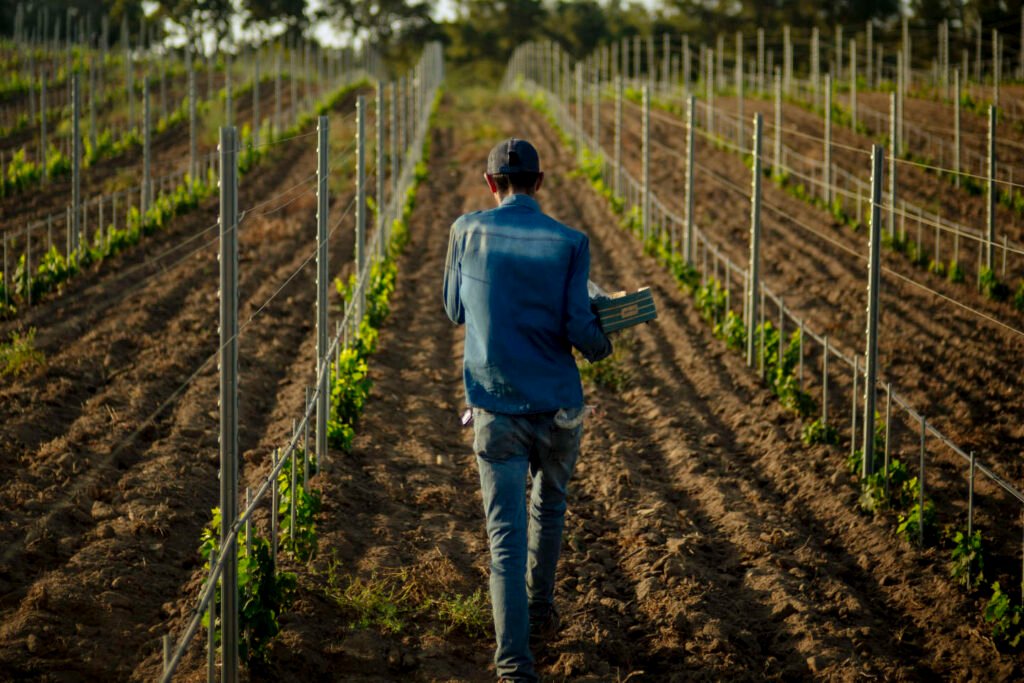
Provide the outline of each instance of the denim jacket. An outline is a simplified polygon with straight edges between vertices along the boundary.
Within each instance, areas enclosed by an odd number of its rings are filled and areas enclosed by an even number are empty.
[[[571,351],[574,346],[590,361],[597,361],[611,353],[611,346],[590,306],[587,287],[590,263],[589,238],[544,214],[535,200],[526,194],[511,194],[496,208],[463,215],[452,224],[443,287],[444,307],[451,321],[466,325],[464,357],[464,380],[468,405],[499,413],[528,414],[582,406],[583,398],[579,374]]]

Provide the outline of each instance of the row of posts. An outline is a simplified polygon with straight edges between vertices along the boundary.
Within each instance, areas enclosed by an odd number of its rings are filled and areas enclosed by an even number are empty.
[[[862,476],[866,478],[875,472],[875,416],[878,375],[877,362],[880,273],[882,190],[885,152],[881,146],[873,145],[871,159],[871,213],[869,221],[868,287],[868,312],[866,322],[866,344],[862,376],[859,356],[853,356],[853,378],[850,449],[854,452],[859,440],[862,445]],[[747,331],[747,358],[750,365],[754,363],[755,320],[764,324],[764,286],[760,282],[760,204],[762,175],[762,116],[757,114],[754,120],[750,245],[750,260],[745,279],[745,323]],[[688,264],[693,265],[692,200],[694,168],[692,150],[694,127],[694,99],[691,94],[687,99],[686,231],[682,250]],[[919,423],[918,510],[924,510],[926,490],[925,465],[927,435],[932,432],[946,443],[951,443],[933,428],[923,415],[912,410],[904,404],[906,411]],[[652,204],[646,169],[650,142],[648,125],[649,89],[645,86],[642,95],[642,159],[643,169],[642,201],[645,211]],[[895,397],[890,384],[885,384],[886,408],[884,418],[884,464],[886,496],[889,490],[891,415]],[[972,533],[975,498],[974,494],[976,459],[973,452],[967,454],[953,445],[952,450],[969,462],[967,528],[968,538]],[[616,196],[622,196],[621,114],[616,113],[613,173]],[[822,423],[828,426],[829,340],[827,336],[820,339],[823,345],[822,366]],[[529,63],[520,52],[512,60],[509,71],[537,82],[536,73],[523,70]],[[1024,495],[986,469],[986,474],[1007,492],[1024,502]],[[858,425],[858,378],[864,376],[863,425]],[[799,379],[802,388],[805,327],[800,321]],[[785,307],[779,296],[779,354],[782,354]],[[925,526],[920,522],[917,527],[917,540],[923,547]],[[584,134],[577,105],[576,132],[582,138]],[[591,140],[595,149],[600,150],[600,139],[596,131]],[[763,376],[764,336],[759,334]],[[990,130],[994,130],[994,116],[990,109]],[[676,244],[673,231],[670,246],[674,252]],[[616,90],[621,92],[621,79],[617,79]],[[621,103],[621,97],[617,97],[617,112]],[[649,236],[645,221],[645,240]],[[705,259],[708,245],[705,239]]]
[[[83,204],[81,193],[83,155],[81,74],[76,72],[71,75],[71,200],[67,210],[67,256],[83,250],[83,230],[82,226]],[[143,97],[142,135],[143,158],[139,205],[142,215],[147,211],[153,199],[152,168],[152,119],[150,102],[149,79],[145,78],[142,85]],[[188,173],[194,182],[199,176],[200,162],[198,147],[198,102],[196,90],[196,74],[190,52],[187,52],[189,131],[189,152]],[[253,84],[253,145],[259,145],[260,118],[259,101],[259,67],[256,66]],[[5,305],[9,303],[10,266],[7,260],[8,242],[13,231],[5,231],[3,237],[4,252],[3,277]],[[274,128],[279,131],[281,125],[281,71],[278,67],[275,83]],[[232,101],[230,67],[226,72],[226,120],[231,121]],[[31,238],[27,236],[24,247],[26,271],[31,273]],[[46,116],[41,116],[41,149],[47,150]],[[298,104],[295,94],[296,80],[292,78],[293,95],[291,110],[294,117]],[[45,82],[40,93],[45,104],[46,89]],[[43,169],[47,168],[44,150],[42,159]],[[317,83],[325,83],[317,78]]]
[[[326,464],[330,372],[333,351],[335,363],[348,328],[357,329],[365,308],[366,289],[373,258],[385,256],[391,220],[400,214],[404,183],[409,181],[424,137],[430,98],[444,76],[440,45],[431,43],[411,77],[390,85],[390,126],[384,108],[385,87],[379,82],[376,89],[376,199],[379,218],[374,236],[377,252],[366,247],[368,135],[366,129],[367,102],[361,94],[356,103],[356,181],[355,254],[358,308],[337,327],[333,340],[328,336],[328,297],[330,274],[328,253],[329,225],[329,117],[317,118],[316,373],[315,391],[308,391],[302,427],[308,447],[310,419],[314,419],[315,453],[322,470]],[[277,474],[285,464],[274,451],[271,476],[252,497],[247,490],[245,512],[239,512],[238,445],[238,219],[237,172],[238,135],[235,128],[227,125],[220,130],[220,352],[220,505],[222,521],[219,558],[211,561],[211,575],[200,602],[200,610],[209,609],[207,680],[216,679],[214,628],[216,623],[213,596],[218,575],[220,579],[221,609],[222,681],[234,683],[238,680],[239,606],[236,544],[242,523],[249,535],[249,517],[264,493],[271,493],[271,547],[276,566],[277,544]],[[169,637],[164,639],[164,670],[161,681],[169,681],[200,624],[196,615],[173,651]],[[291,458],[292,492],[296,491],[298,429],[293,425]],[[390,155],[385,154],[386,128],[390,128]],[[291,528],[295,529],[295,499],[292,495]],[[303,463],[303,482],[309,478],[308,461]],[[384,183],[385,167],[390,169],[392,184]],[[390,189],[390,202],[385,201],[385,192]]]
[[[582,61],[586,77],[597,82],[610,82],[620,76],[638,87],[643,82],[662,92],[668,92],[676,83],[688,90],[695,76],[704,80],[705,98],[728,87],[725,65],[726,43],[724,34],[718,34],[714,47],[700,45],[693,49],[688,35],[681,36],[677,43],[669,33],[661,36],[660,60],[657,53],[655,36],[633,36],[601,47]],[[849,90],[854,93],[858,86],[858,72],[863,65],[863,79],[869,89],[879,86],[885,77],[882,66],[886,63],[885,49],[875,38],[873,23],[868,21],[863,32],[863,49],[859,51],[857,38],[844,39],[843,26],[836,26],[834,33],[835,41],[829,70],[837,81],[849,80]],[[766,49],[764,29],[757,29],[756,58],[750,60],[749,72],[754,90],[761,93],[767,92],[767,77],[778,69],[786,97],[795,95],[794,45],[791,27],[783,26],[782,59],[776,64],[774,52]],[[895,50],[896,56],[889,79],[901,85],[903,95],[915,79],[913,69],[913,44],[908,23],[904,18],[900,39]],[[948,22],[939,24],[938,61],[942,69],[933,68],[923,73],[939,73],[933,80],[947,100],[951,97],[949,89],[953,67],[950,59]],[[817,27],[811,29],[808,79],[815,105],[820,104],[821,62],[822,41]],[[549,44],[543,61],[552,72],[538,72],[541,84],[564,99],[566,94],[558,68],[559,58]],[[997,30],[992,30],[993,49],[991,75],[993,104],[999,106],[998,85],[1001,79],[1002,41]],[[738,82],[742,83],[745,36],[737,31],[732,56]],[[981,26],[975,29],[979,47],[974,66],[975,81],[981,83]],[[969,75],[968,51],[964,50],[960,72]],[[1024,49],[1018,72],[1024,78]]]

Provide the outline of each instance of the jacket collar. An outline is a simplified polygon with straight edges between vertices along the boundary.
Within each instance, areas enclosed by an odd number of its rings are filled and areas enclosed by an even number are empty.
[[[511,194],[502,200],[500,206],[520,206],[538,211],[540,210],[539,204],[532,196],[525,194]]]

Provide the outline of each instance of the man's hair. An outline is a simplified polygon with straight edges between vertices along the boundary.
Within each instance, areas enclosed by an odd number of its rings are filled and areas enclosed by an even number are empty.
[[[531,194],[534,190],[539,174],[535,172],[517,172],[506,174],[496,174],[492,176],[499,194],[505,195],[511,188],[512,192]]]

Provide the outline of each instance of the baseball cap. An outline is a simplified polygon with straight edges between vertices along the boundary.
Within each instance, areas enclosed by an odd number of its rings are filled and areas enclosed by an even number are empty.
[[[538,153],[531,143],[525,140],[514,138],[510,138],[497,144],[489,153],[487,164],[487,173],[493,175],[527,172],[540,173]]]

